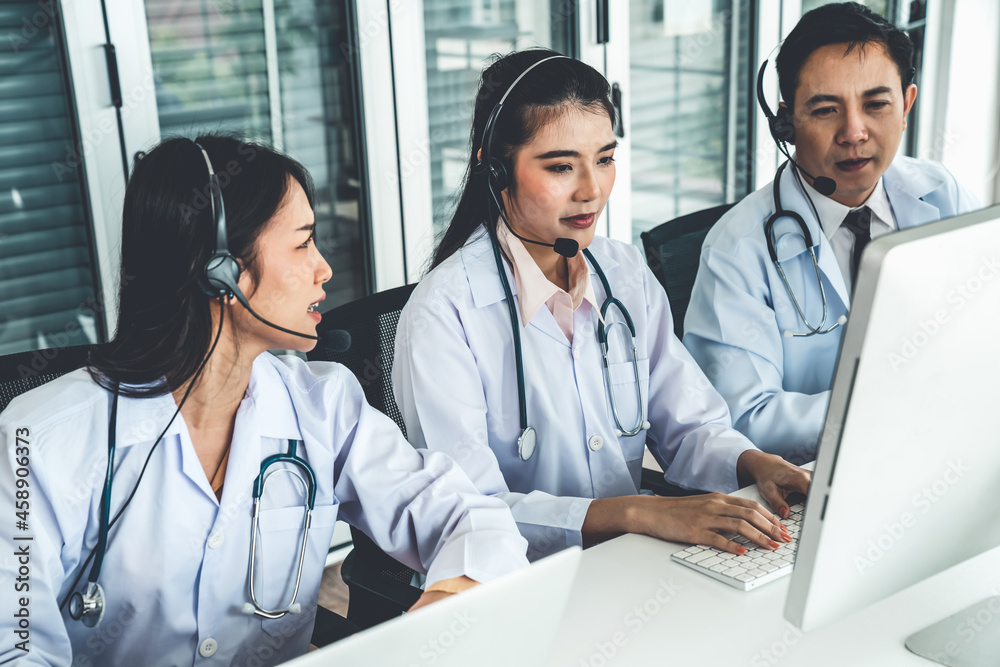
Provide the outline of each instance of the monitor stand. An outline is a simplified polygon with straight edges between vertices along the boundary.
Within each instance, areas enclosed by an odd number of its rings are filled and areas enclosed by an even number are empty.
[[[994,596],[981,601],[908,637],[905,642],[906,648],[920,656],[949,667],[994,667],[1000,664],[1000,596]]]

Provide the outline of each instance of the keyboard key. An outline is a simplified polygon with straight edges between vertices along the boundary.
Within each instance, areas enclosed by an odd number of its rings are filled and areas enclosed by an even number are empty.
[[[711,566],[708,568],[712,571],[721,573],[728,569],[729,569],[730,565],[724,561],[717,564]]]
[[[686,558],[687,562],[692,563],[698,563],[704,560],[711,558],[713,555],[712,551],[704,550],[690,556]]]
[[[734,578],[739,581],[744,582],[748,582],[756,578],[755,576],[747,573],[743,573],[745,574],[740,574],[735,576]]]
[[[762,569],[752,569],[747,572],[754,577],[758,577],[763,575],[767,573]]]
[[[760,570],[761,569],[765,572],[772,572],[777,570],[778,568],[772,564],[768,563],[760,566]]]
[[[713,556],[700,562],[701,567],[711,568],[712,566],[725,562],[717,556]]]
[[[725,571],[723,574],[734,578],[738,575],[745,573],[746,569],[742,567],[738,566],[734,566]]]

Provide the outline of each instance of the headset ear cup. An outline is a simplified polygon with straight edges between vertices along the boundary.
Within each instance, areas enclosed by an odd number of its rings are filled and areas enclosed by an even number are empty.
[[[239,263],[229,252],[214,254],[206,264],[201,286],[202,290],[209,296],[214,298],[223,297],[237,292],[240,273]]]
[[[771,128],[772,134],[775,140],[794,144],[795,135],[792,111],[786,105],[778,108],[775,116],[771,122]]]
[[[510,183],[509,174],[505,161],[494,158],[490,161],[489,170],[489,177],[495,192],[499,193],[508,188]]]

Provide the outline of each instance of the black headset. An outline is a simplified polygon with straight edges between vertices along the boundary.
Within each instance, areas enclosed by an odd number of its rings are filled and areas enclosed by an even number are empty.
[[[513,174],[513,167],[501,156],[493,156],[492,143],[499,115],[507,98],[521,80],[536,67],[548,61],[559,59],[573,60],[565,55],[552,55],[541,59],[530,65],[514,79],[488,117],[484,132],[478,160],[473,169],[474,174],[486,174],[489,193],[500,217],[511,233],[523,242],[552,248],[558,254],[568,258],[576,255],[579,251],[579,243],[573,238],[557,238],[554,243],[547,243],[526,238],[514,231],[507,218],[501,199],[501,192],[510,186]],[[492,231],[492,226],[488,223],[486,227]]]
[[[795,137],[792,110],[786,106],[779,106],[776,114],[771,111],[765,99],[763,87],[763,78],[768,61],[765,60],[758,71],[756,91],[758,102],[767,120],[770,133],[774,141],[779,144],[786,143],[794,143]]]
[[[813,188],[822,195],[829,196],[835,192],[837,185],[833,179],[823,176],[814,177],[797,163],[791,156],[786,144],[795,142],[795,134],[792,108],[778,106],[777,114],[773,113],[765,100],[763,86],[763,78],[768,61],[765,59],[758,72],[756,89],[758,102],[767,120],[770,133],[778,149],[794,166],[797,171],[805,175],[813,181]]]
[[[200,288],[208,296],[214,298],[224,298],[231,295],[236,296],[247,308],[246,300],[238,286],[241,270],[238,262],[228,249],[228,238],[226,226],[226,217],[220,184],[206,149],[196,141],[192,142],[199,148],[205,161],[209,178],[210,202],[213,220],[216,228],[216,241],[214,250],[203,268],[199,281]]]
[[[204,158],[209,177],[210,200],[216,235],[215,247],[204,267],[199,278],[199,286],[203,293],[212,298],[223,298],[233,295],[251,315],[266,325],[282,332],[312,340],[322,340],[319,336],[307,334],[285,328],[268,321],[255,312],[238,285],[241,269],[237,260],[229,251],[225,211],[220,184],[206,149],[196,141],[192,141],[200,150]],[[345,345],[339,340],[333,347],[347,349],[349,342]]]

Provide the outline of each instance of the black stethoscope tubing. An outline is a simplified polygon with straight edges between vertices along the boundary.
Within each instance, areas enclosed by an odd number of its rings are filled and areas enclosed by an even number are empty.
[[[100,623],[104,612],[104,593],[98,583],[98,579],[108,543],[109,533],[133,499],[151,459],[153,453],[185,403],[197,380],[214,351],[221,336],[225,314],[225,298],[220,298],[220,321],[216,336],[208,353],[196,371],[183,397],[171,418],[157,437],[144,462],[137,479],[128,497],[114,517],[109,522],[113,468],[113,461],[116,439],[117,405],[119,392],[119,384],[116,380],[109,421],[108,438],[108,464],[105,483],[101,501],[102,507],[98,541],[83,564],[59,607],[60,611],[72,600],[70,615],[74,620],[81,620],[89,627],[93,627]],[[88,565],[96,555],[96,560],[89,573],[87,591],[83,594],[74,591]]]
[[[794,333],[790,331],[785,332],[785,337],[805,337],[829,333],[846,322],[846,318],[841,317],[832,325],[824,329],[827,323],[828,305],[825,290],[819,270],[818,263],[811,234],[807,225],[801,215],[794,211],[784,209],[781,202],[780,187],[781,176],[789,163],[788,160],[779,166],[773,181],[773,199],[775,211],[765,222],[764,231],[769,257],[775,267],[799,317],[808,329],[808,333]],[[811,325],[791,288],[777,255],[773,229],[774,224],[781,218],[790,218],[799,226],[804,242],[812,261],[822,301],[822,322],[817,326]],[[804,189],[802,189],[818,222],[819,216],[811,199]],[[793,171],[794,176],[801,186],[797,173]]]
[[[508,306],[508,311],[512,327],[515,355],[515,366],[518,390],[518,400],[521,435],[518,439],[518,454],[522,461],[527,461],[534,452],[536,436],[533,427],[528,426],[521,339],[516,307],[499,248],[499,244],[493,229],[487,224],[487,229],[490,239],[496,264]],[[600,309],[601,317],[606,321],[609,309],[612,305],[618,308],[624,319],[633,341],[635,337],[635,328],[631,317],[625,305],[613,295],[608,279],[594,256],[589,249],[583,249],[583,254],[593,267],[599,278],[606,296]],[[647,420],[643,419],[644,403],[633,342],[633,363],[639,403],[639,422],[636,428],[627,431],[618,423],[622,435],[632,436],[650,427]],[[608,373],[608,352],[607,331],[605,327],[597,326],[598,340],[602,347],[605,369]],[[608,384],[615,418],[618,422],[617,407],[609,380]]]

